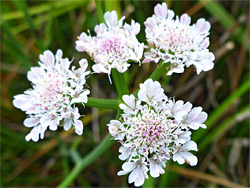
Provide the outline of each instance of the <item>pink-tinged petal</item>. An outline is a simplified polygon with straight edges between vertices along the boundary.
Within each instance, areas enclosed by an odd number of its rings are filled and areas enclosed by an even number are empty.
[[[152,18],[148,18],[146,21],[145,23],[144,21],[144,24],[146,27],[147,28],[153,29],[156,25],[157,27],[157,25],[156,21]]]
[[[166,19],[168,10],[167,5],[166,3],[162,3],[162,5],[158,4],[154,7],[154,11],[155,15],[162,19]]]
[[[191,21],[191,19],[187,14],[183,14],[180,19],[181,23],[184,25],[190,25]]]
[[[184,159],[186,162],[187,163],[191,166],[193,166],[197,165],[198,160],[197,157],[192,154],[193,153],[187,152],[180,152],[180,154]]]
[[[184,145],[180,147],[180,150],[183,151],[191,151],[189,150],[197,151],[197,145],[194,141],[190,141],[188,142]]]
[[[137,187],[143,185],[144,181],[145,181],[145,177],[141,169],[139,168],[141,167],[138,167],[134,170],[133,170],[129,176],[128,182],[131,183],[135,182],[134,183],[134,185]]]
[[[150,167],[150,175],[155,178],[159,177],[160,175],[165,173],[164,169],[156,162],[154,161]]]
[[[182,100],[180,100],[176,102],[173,108],[173,112],[176,112],[180,110],[184,103]]]
[[[190,123],[189,122],[188,127],[194,130],[198,130],[201,124],[199,123],[192,123],[194,122]]]
[[[60,49],[58,49],[56,53],[56,59],[59,60],[61,59],[63,55],[63,51]]]
[[[121,147],[120,147],[119,151],[121,154],[117,157],[121,160],[126,160],[129,156],[131,152],[131,150],[123,146]]]
[[[58,127],[57,123],[57,120],[55,119],[53,119],[50,123],[49,129],[53,131],[57,130],[57,125]]]
[[[198,20],[195,25],[196,29],[201,33],[206,33],[210,30],[211,26],[209,22],[208,22],[203,18],[202,18]]]
[[[39,56],[39,57],[42,62],[46,65],[52,67],[54,64],[55,59],[54,55],[51,51],[47,50],[43,53],[44,54]]]
[[[146,90],[141,88],[139,91],[138,94],[138,98],[142,101],[146,102],[147,101]],[[141,83],[140,86],[141,87]]]
[[[183,157],[179,154],[181,152],[176,152],[178,153],[174,154],[173,159],[173,161],[177,161],[178,163],[182,165],[183,163],[184,165],[185,161]]]
[[[40,120],[41,125],[44,127],[50,126],[52,119],[51,115],[44,115]]]
[[[133,109],[134,107],[135,109],[135,98],[133,94],[129,95],[124,95],[122,98],[123,100],[129,107]]]
[[[83,127],[84,129],[83,124],[81,120],[74,120],[75,131],[78,135],[82,135],[83,131]]]
[[[80,67],[82,72],[85,72],[88,66],[88,63],[86,59],[81,59],[79,62]]]
[[[46,76],[46,73],[43,68],[39,67],[33,67],[32,66],[31,71],[28,71],[27,76],[28,80],[34,83],[36,83],[41,80]]]
[[[137,165],[137,163],[135,162],[126,162],[122,165],[122,169],[125,171],[129,172],[135,169]]]
[[[40,138],[43,139],[44,137],[45,132],[47,129],[47,127],[41,127],[40,134]]]
[[[25,138],[26,140],[27,141],[28,141],[32,139],[35,143],[36,142],[39,140],[39,136],[41,128],[40,126],[35,126],[37,127],[34,127],[28,135],[27,134]]]
[[[109,70],[106,69],[102,66],[104,65],[98,64],[94,64],[92,67],[93,71],[96,73],[103,73],[101,72],[105,73],[109,73]]]
[[[188,122],[194,122],[198,115],[201,113],[202,109],[201,107],[196,107],[194,108],[193,108],[191,112],[189,114],[188,118]]]
[[[116,25],[118,21],[118,17],[116,11],[111,11],[113,12],[107,12],[104,14],[104,18],[106,23],[109,27],[112,27]]]
[[[143,61],[142,63],[147,63],[154,62],[154,58],[148,57],[146,57]]]
[[[200,45],[200,49],[204,49],[208,48],[209,44],[210,44],[209,39],[208,37],[204,39]]]
[[[121,171],[118,172],[117,175],[120,176],[128,174],[129,172],[121,170]]]
[[[26,118],[23,123],[26,127],[33,127],[39,124],[39,119],[35,118]]]
[[[87,34],[83,32],[82,32],[79,37],[80,40],[86,43],[90,40],[87,39],[89,39],[89,35],[88,37]]]
[[[71,63],[68,58],[64,58],[66,59],[60,59],[60,61],[61,65],[64,70],[68,70],[70,66]]]
[[[63,126],[65,131],[67,131],[71,128],[72,124],[72,119],[68,119],[64,121]]]
[[[22,111],[26,111],[27,107],[28,109],[30,105],[30,96],[24,94],[21,94],[14,96],[13,105],[17,108],[21,109]]]

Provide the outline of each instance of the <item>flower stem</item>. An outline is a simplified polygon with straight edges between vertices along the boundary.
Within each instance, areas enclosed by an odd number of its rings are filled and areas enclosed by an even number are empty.
[[[127,85],[125,81],[124,75],[118,72],[117,70],[113,69],[112,71],[112,75],[114,83],[116,87],[117,93],[118,91],[118,98],[121,99],[123,95],[127,94],[129,93]]]
[[[164,72],[167,74],[168,71],[167,68],[170,64],[171,63],[163,63],[163,61],[161,61],[154,71],[150,76],[149,78],[150,78],[154,81],[158,81]],[[139,91],[139,89],[138,89],[133,93],[136,97]]]
[[[159,66],[158,65],[152,74],[151,74],[150,78],[154,81],[155,81],[159,80],[163,73],[166,72],[167,74],[167,71],[168,73],[167,68],[170,64],[171,63],[165,63],[161,62],[160,61]]]
[[[64,172],[64,176],[66,177],[69,173],[70,168],[69,167],[68,155],[68,151],[63,140],[60,137],[57,131],[55,131],[55,136],[58,142],[59,147],[61,152],[62,157],[63,157],[62,161],[62,165]]]
[[[92,163],[102,154],[110,147],[113,145],[114,141],[112,139],[111,141],[111,136],[108,134],[100,144],[91,152],[79,161],[73,169],[69,174],[64,180],[61,184],[58,185],[58,188],[64,188],[69,186],[74,180],[81,171],[86,167]]]
[[[61,184],[58,185],[58,188],[64,188],[69,186],[75,179],[80,172],[86,167],[92,163],[101,155],[113,145],[114,142],[115,141],[111,139],[111,135],[109,133],[98,146],[87,155],[79,161],[73,169],[64,180]],[[116,118],[118,119],[120,117],[121,111],[119,108]]]
[[[88,103],[87,101],[86,106],[93,107],[101,108],[112,109],[118,109],[119,107],[119,102],[117,100],[105,99],[100,99],[96,98],[88,97]]]

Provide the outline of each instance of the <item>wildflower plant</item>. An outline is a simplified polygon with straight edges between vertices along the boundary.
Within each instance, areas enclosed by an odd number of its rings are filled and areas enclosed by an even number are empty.
[[[138,99],[133,95],[124,95],[123,98],[124,103],[118,106],[124,111],[120,120],[112,120],[108,126],[110,134],[113,136],[114,140],[120,141],[122,145],[119,150],[120,154],[118,159],[126,161],[122,167],[122,171],[118,172],[118,175],[122,175],[130,173],[129,178],[129,183],[134,182],[135,186],[141,186],[148,177],[147,172],[150,171],[150,175],[155,178],[164,173],[164,170],[166,162],[171,159],[178,162],[180,165],[186,162],[192,166],[197,165],[197,157],[188,151],[197,151],[197,146],[195,142],[191,141],[191,130],[198,130],[200,127],[205,128],[207,127],[203,124],[207,118],[207,114],[203,112],[201,107],[196,107],[192,109],[192,104],[188,102],[184,104],[181,100],[177,101],[169,99],[163,92],[164,92],[159,82],[149,79],[139,86]]]
[[[44,133],[48,128],[53,131],[57,130],[58,126],[63,126],[64,130],[69,130],[73,124],[76,134],[81,135],[83,132],[83,124],[81,120],[79,120],[80,116],[78,108],[74,104],[79,103],[83,104],[87,102],[90,91],[85,87],[86,81],[86,77],[90,72],[85,70],[88,65],[87,60],[83,59],[79,61],[80,68],[77,69],[73,66],[71,70],[69,69],[71,62],[68,58],[62,58],[62,50],[58,50],[55,55],[50,51],[47,50],[40,56],[39,67],[32,67],[30,71],[27,74],[28,80],[32,82],[33,88],[28,90],[21,94],[14,96],[13,103],[15,107],[19,108],[23,111],[25,111],[28,116],[24,121],[24,125],[27,127],[32,128],[31,132],[24,138],[28,141],[30,140],[37,141],[44,138]]]
[[[105,23],[95,26],[95,30],[96,36],[89,36],[84,32],[80,35],[78,40],[76,42],[76,50],[80,52],[87,52],[90,57],[92,58],[95,63],[92,68],[95,73],[105,73],[109,75],[111,74],[111,69],[115,69],[119,72],[122,73],[126,71],[130,65],[129,61],[132,61],[140,63],[140,58],[141,60],[143,54],[144,44],[138,42],[136,36],[140,31],[140,24],[132,20],[130,25],[126,23],[123,26],[124,15],[119,21],[116,11],[106,12],[104,15]]]
[[[148,51],[144,53],[144,58],[143,63],[147,63],[152,62],[159,63],[162,59],[163,63],[170,63],[170,70],[167,75],[170,75],[173,73],[184,73],[184,66],[189,67],[190,65],[194,65],[198,75],[202,71],[208,71],[212,69],[214,65],[213,61],[215,58],[213,54],[207,49],[209,45],[209,38],[208,38],[210,27],[210,23],[203,18],[199,19],[195,24],[191,25],[191,18],[187,14],[183,14],[179,19],[178,15],[174,20],[174,12],[171,10],[169,10],[166,3],[162,3],[162,5],[158,4],[154,7],[154,15],[146,19],[145,25],[146,39],[148,43]]]
[[[210,23],[203,18],[199,19],[195,24],[190,25],[191,19],[187,14],[174,18],[174,12],[168,9],[166,2],[154,6],[154,15],[146,19],[145,24],[146,41],[147,45],[138,41],[136,37],[140,30],[140,24],[132,20],[131,24],[123,23],[125,17],[118,19],[116,11],[106,12],[103,17],[99,11],[100,20],[105,22],[95,26],[95,36],[91,36],[90,32],[86,33],[81,33],[76,42],[76,51],[85,52],[93,59],[93,73],[105,73],[110,77],[112,68],[118,71],[112,75],[118,94],[118,100],[89,98],[90,92],[86,86],[86,76],[93,76],[87,69],[88,63],[86,59],[80,59],[78,70],[73,65],[70,70],[71,60],[62,57],[62,51],[58,50],[55,55],[49,49],[40,56],[39,67],[32,67],[27,76],[33,87],[21,94],[15,96],[13,102],[14,106],[26,112],[28,116],[24,121],[24,125],[32,129],[30,133],[26,136],[26,140],[37,141],[44,138],[44,134],[47,129],[54,131],[61,126],[67,131],[73,126],[78,135],[83,134],[83,124],[81,120],[79,110],[76,106],[79,102],[83,106],[117,109],[117,117],[109,122],[107,126],[110,134],[87,158],[93,162],[111,143],[111,138],[121,143],[119,159],[123,161],[122,170],[118,172],[118,176],[129,174],[128,181],[136,186],[143,185],[149,174],[155,179],[165,172],[166,163],[171,160],[181,164],[186,163],[194,167],[198,162],[198,158],[192,153],[197,150],[197,144],[191,139],[192,131],[201,128],[206,129],[205,121],[208,115],[199,107],[195,107],[189,102],[185,103],[181,100],[177,100],[164,94],[164,85],[157,81],[165,71],[169,76],[173,73],[182,73],[185,66],[195,65],[197,75],[202,71],[208,71],[213,68],[214,54],[208,51]],[[138,91],[130,95],[123,74],[131,65],[131,61],[139,64],[155,62],[159,65],[152,74],[145,82],[140,84]],[[82,161],[59,187],[67,187],[79,173],[86,163]],[[101,9],[99,2],[96,8]]]

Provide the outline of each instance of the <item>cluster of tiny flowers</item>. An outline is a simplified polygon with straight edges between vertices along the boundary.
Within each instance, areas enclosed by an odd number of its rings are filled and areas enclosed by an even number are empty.
[[[207,127],[203,124],[207,118],[207,114],[203,112],[201,107],[196,107],[192,108],[192,104],[188,102],[184,104],[184,101],[176,101],[169,99],[165,94],[159,82],[148,79],[142,84],[140,84],[140,89],[138,93],[138,99],[136,99],[134,95],[124,95],[123,100],[125,104],[119,104],[124,113],[119,121],[117,120],[112,120],[108,125],[109,133],[113,136],[114,140],[118,140],[122,145],[119,150],[120,154],[118,159],[127,161],[122,166],[122,171],[118,171],[118,175],[124,175],[130,173],[128,181],[130,183],[134,182],[134,186],[141,186],[148,177],[147,172],[150,171],[150,175],[155,178],[164,173],[164,170],[166,162],[171,159],[178,162],[180,164],[187,163],[192,166],[197,165],[197,157],[188,151],[197,151],[197,146],[195,142],[191,140],[191,130],[198,130],[200,127],[205,128]]]
[[[170,75],[173,73],[182,73],[184,70],[184,66],[189,67],[190,65],[194,65],[196,69],[197,74],[200,74],[201,71],[208,71],[212,69],[214,65],[213,61],[215,58],[213,54],[207,49],[209,45],[209,38],[208,38],[210,27],[210,23],[203,18],[199,19],[195,24],[191,25],[191,18],[187,14],[183,14],[179,20],[178,15],[174,21],[174,13],[172,10],[168,10],[167,3],[161,4],[163,5],[157,4],[154,9],[154,16],[147,18],[146,22],[144,23],[146,27],[146,38],[148,43],[149,51],[144,53],[145,58],[143,63],[153,62],[158,63],[159,61],[163,61],[163,63],[170,63],[170,70],[167,75]]]
[[[140,30],[140,24],[135,22],[132,19],[131,25],[125,23],[123,26],[123,21],[126,17],[122,17],[119,21],[116,11],[106,12],[104,15],[105,23],[107,24],[102,23],[96,26],[95,29],[96,36],[93,37],[83,32],[80,36],[76,43],[76,47],[77,51],[82,52],[87,52],[91,57],[95,63],[92,68],[95,73],[105,73],[109,75],[111,74],[111,68],[117,69],[118,72],[122,73],[126,71],[130,65],[129,61],[139,62],[139,64],[143,54],[144,45],[143,43],[139,43],[136,37]]]
[[[39,67],[32,67],[28,74],[27,73],[28,80],[32,82],[33,88],[24,92],[24,94],[15,95],[13,102],[14,106],[26,112],[28,116],[24,121],[24,126],[32,128],[31,132],[26,137],[27,142],[31,139],[36,142],[37,141],[44,138],[44,134],[48,127],[50,130],[55,131],[59,125],[63,126],[66,131],[70,129],[73,124],[76,132],[80,136],[83,132],[83,125],[81,120],[79,120],[80,115],[76,106],[75,108],[75,103],[87,103],[87,96],[90,92],[89,90],[84,88],[86,81],[86,77],[90,72],[85,70],[88,65],[87,60],[83,59],[79,62],[80,67],[78,70],[73,66],[71,70],[69,69],[71,62],[68,58],[62,58],[62,51],[58,50],[55,56],[51,51],[46,50],[40,57]]]

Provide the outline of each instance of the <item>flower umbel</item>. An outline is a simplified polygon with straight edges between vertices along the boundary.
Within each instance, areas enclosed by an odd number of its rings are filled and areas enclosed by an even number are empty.
[[[140,89],[138,93],[138,100],[132,95],[124,95],[123,98],[125,104],[120,104],[120,108],[124,111],[120,120],[112,120],[108,125],[110,133],[115,140],[119,140],[122,145],[119,150],[120,154],[118,159],[126,160],[122,167],[122,171],[118,172],[118,175],[122,175],[130,173],[129,179],[129,183],[134,182],[135,186],[141,186],[148,177],[147,172],[150,171],[150,175],[155,178],[164,173],[164,170],[166,162],[171,159],[181,164],[185,162],[192,166],[197,165],[197,157],[188,151],[197,151],[197,146],[195,142],[191,141],[191,129],[197,130],[200,127],[205,128],[207,127],[203,124],[207,118],[207,114],[203,112],[201,107],[192,108],[192,104],[188,102],[184,104],[182,100],[176,101],[167,98],[159,82],[148,79],[142,84],[140,84]]]
[[[33,88],[28,90],[21,94],[14,96],[13,105],[27,113],[29,117],[24,120],[24,125],[27,127],[32,127],[31,131],[26,137],[27,142],[31,139],[36,142],[39,138],[44,139],[44,134],[48,127],[50,130],[55,131],[58,126],[63,126],[66,131],[70,129],[73,124],[75,131],[80,136],[83,132],[83,125],[81,120],[79,120],[80,115],[76,106],[75,108],[75,103],[81,103],[83,104],[87,102],[87,96],[90,92],[89,90],[84,88],[86,81],[86,77],[90,72],[85,70],[88,65],[87,60],[83,59],[79,61],[80,69],[75,69],[74,65],[71,70],[69,68],[71,63],[68,58],[62,58],[62,51],[58,50],[55,56],[51,51],[47,50],[40,57],[39,67],[32,67],[28,74],[27,73],[28,80],[32,82]]]
[[[178,15],[174,21],[174,12],[168,9],[166,2],[161,4],[163,5],[157,4],[154,9],[154,16],[147,18],[145,23],[146,29],[146,37],[149,47],[149,51],[144,54],[145,58],[143,63],[153,62],[158,63],[161,59],[165,63],[171,62],[170,70],[167,75],[171,75],[173,73],[180,73],[184,72],[184,66],[189,67],[190,65],[194,65],[196,69],[197,74],[200,74],[201,71],[208,71],[212,69],[214,65],[213,61],[215,58],[213,54],[207,49],[209,45],[209,38],[208,38],[210,27],[210,23],[203,18],[199,19],[195,24],[191,25],[191,18],[187,14],[183,14],[179,20]]]
[[[131,25],[122,23],[125,18],[126,17],[122,17],[119,21],[116,11],[106,12],[104,15],[105,23],[107,24],[102,23],[96,26],[95,29],[96,36],[89,36],[84,32],[80,35],[78,40],[76,42],[76,49],[80,52],[87,52],[93,59],[95,63],[91,68],[97,73],[105,73],[110,75],[112,67],[121,73],[125,72],[130,65],[129,60],[136,62],[139,62],[142,57],[144,45],[143,43],[139,43],[136,37],[140,30],[140,24],[132,20]]]

